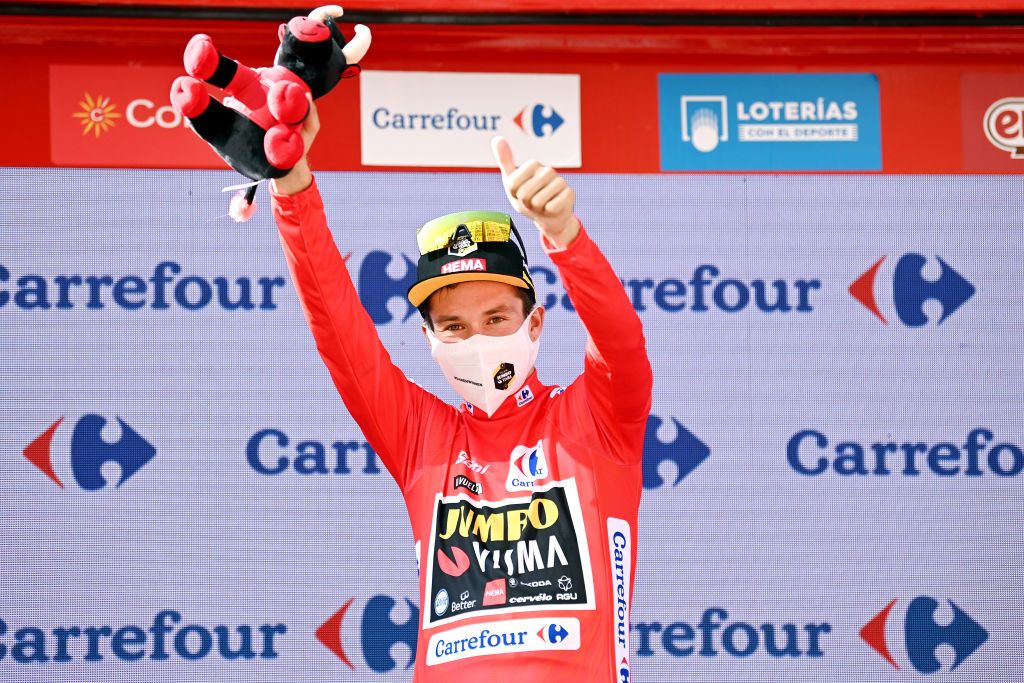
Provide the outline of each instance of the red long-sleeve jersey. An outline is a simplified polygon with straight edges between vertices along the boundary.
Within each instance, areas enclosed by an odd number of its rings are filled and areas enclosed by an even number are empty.
[[[478,680],[499,683],[529,680],[629,681],[629,613],[635,565],[643,435],[651,401],[652,374],[640,322],[610,264],[584,230],[563,250],[544,244],[588,333],[584,373],[565,389],[543,385],[534,371],[517,395],[509,397],[491,418],[467,406],[455,409],[409,380],[392,362],[359,298],[327,223],[316,184],[293,196],[273,195],[273,207],[288,265],[316,344],[343,401],[403,493],[414,535],[419,573],[420,619],[414,679],[419,683]]]

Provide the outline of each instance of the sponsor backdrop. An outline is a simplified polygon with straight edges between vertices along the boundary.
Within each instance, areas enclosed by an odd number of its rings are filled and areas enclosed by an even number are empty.
[[[976,176],[577,174],[580,216],[612,261],[644,323],[655,370],[654,403],[646,441],[631,658],[635,679],[643,681],[1019,681],[1024,675],[1021,626],[1022,402],[1020,191],[1012,177]],[[346,412],[318,358],[295,297],[266,202],[248,225],[230,223],[219,188],[237,180],[225,171],[54,169],[0,170],[15,196],[0,207],[0,410],[0,679],[290,682],[408,680],[417,624],[416,564],[400,494]],[[322,172],[319,179],[338,244],[385,345],[410,377],[450,400],[455,398],[436,369],[404,293],[414,273],[414,227],[454,209],[506,207],[496,173]],[[839,168],[878,167],[877,92],[871,75],[849,75],[858,91],[856,108],[796,107],[795,116],[746,104],[741,77],[716,95],[735,99],[763,133],[857,134],[847,152],[835,152]],[[581,370],[584,336],[554,269],[531,237],[534,276],[548,313],[539,366],[542,379],[565,385]],[[721,110],[700,105],[688,121],[706,126],[700,144],[738,145],[743,135]],[[761,168],[793,167],[778,137],[751,159]],[[1013,141],[1019,108],[1012,101],[994,115],[993,135]],[[827,99],[834,83],[786,83]],[[685,82],[668,79],[676,125]],[[131,115],[159,126],[162,113],[140,104]],[[526,104],[516,103],[495,113],[514,118]]]

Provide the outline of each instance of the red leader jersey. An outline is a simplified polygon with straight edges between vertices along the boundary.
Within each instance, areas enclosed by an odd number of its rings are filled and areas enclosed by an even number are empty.
[[[326,222],[321,196],[315,184],[294,196],[273,195],[273,207],[288,265],[318,349],[348,410],[402,490],[412,527],[419,571],[419,628],[414,679],[418,683],[469,681],[504,683],[543,681],[629,681],[629,614],[636,555],[643,436],[651,402],[652,375],[641,324],[611,266],[585,231],[563,250],[544,244],[588,333],[584,373],[565,389],[543,385],[533,371],[524,386],[491,416],[466,405],[457,410],[409,380],[392,362],[361,302]]]

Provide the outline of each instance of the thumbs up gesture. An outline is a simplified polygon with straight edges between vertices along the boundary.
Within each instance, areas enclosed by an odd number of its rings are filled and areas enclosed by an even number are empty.
[[[518,166],[515,162],[511,146],[505,138],[499,136],[492,139],[492,149],[501,173],[505,191],[514,209],[523,215],[531,218],[547,239],[558,247],[565,247],[574,240],[580,230],[580,224],[574,213],[575,192],[555,169],[532,159]]]

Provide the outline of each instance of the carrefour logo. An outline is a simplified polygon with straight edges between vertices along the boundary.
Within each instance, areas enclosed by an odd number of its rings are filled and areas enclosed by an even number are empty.
[[[876,441],[831,437],[819,429],[803,429],[794,434],[786,445],[786,457],[789,465],[796,473],[811,477],[833,474],[843,477],[886,477],[890,476],[917,477],[926,474],[942,477],[968,476],[975,477],[992,474],[998,477],[1017,477],[1024,468],[1024,450],[1020,444],[997,438],[992,430],[980,426],[969,430],[965,436],[952,436],[934,441],[910,438],[895,439],[888,436]]]
[[[409,598],[404,598],[406,618],[395,618],[396,602],[391,596],[381,594],[373,596],[362,605],[360,615],[348,618],[359,635],[354,640],[350,640],[347,649],[343,637],[344,624],[349,611],[355,602],[355,598],[348,600],[315,631],[316,639],[349,668],[355,671],[365,667],[376,673],[387,673],[397,668],[408,669],[414,665],[417,646],[419,609]],[[397,646],[403,651],[399,661],[395,659]],[[361,658],[356,656],[356,652],[361,653]]]
[[[667,485],[676,486],[710,456],[710,448],[685,427],[680,421],[673,417],[672,422],[675,428],[675,436],[670,440],[662,440],[659,436],[664,420],[654,415],[648,417],[643,447],[643,460],[642,467],[643,489],[656,489]],[[666,463],[669,470],[674,470],[674,477],[671,482],[665,480],[661,473],[666,472]]]
[[[555,108],[544,104],[532,104],[522,109],[513,119],[515,124],[525,133],[534,137],[541,138],[553,135],[565,123],[565,119],[561,116]]]
[[[14,273],[0,263],[0,309],[36,312],[79,309],[98,310],[113,308],[131,311],[143,309],[156,310],[180,309],[191,312],[214,307],[226,311],[265,311],[278,309],[280,291],[287,283],[282,276],[207,276],[185,273],[184,266],[174,261],[159,261],[149,272],[121,274],[109,273],[94,274],[68,273]]]
[[[242,624],[232,627],[223,624],[212,626],[196,623],[183,623],[183,614],[171,608],[156,613],[148,624],[108,625],[62,625],[51,628],[34,625],[9,624],[0,617],[0,662],[7,660],[17,664],[38,665],[47,663],[62,664],[76,662],[95,663],[110,659],[125,663],[143,663],[171,660],[195,661],[210,658],[229,660],[273,660],[279,657],[279,637],[287,633],[287,626],[282,623]]]
[[[956,655],[948,671],[956,670],[989,639],[989,634],[987,630],[952,600],[938,600],[930,596],[917,596],[908,602],[901,617],[893,611],[900,599],[894,599],[863,626],[860,632],[860,637],[893,668],[899,670],[908,664],[916,671],[923,674],[936,674],[944,668],[936,655],[941,645],[951,648]],[[888,623],[893,623],[895,628],[887,631],[901,633],[903,647],[906,653],[906,659],[894,657],[895,646],[890,646],[893,641],[900,642],[886,632]],[[939,616],[940,610],[952,612],[952,618]]]
[[[135,475],[156,456],[156,450],[152,444],[120,418],[116,418],[120,433],[117,439],[104,438],[104,431],[119,431],[103,417],[95,414],[86,414],[75,423],[70,439],[70,448],[59,451],[58,466],[62,471],[69,467],[74,481],[80,489],[87,491],[98,491],[109,486],[120,487]],[[63,489],[66,485],[54,466],[53,438],[66,418],[60,417],[31,442],[23,451],[24,457],[58,486]],[[116,465],[119,470],[119,479],[115,482],[109,481],[103,473],[111,465]]]
[[[704,263],[679,276],[660,279],[641,277],[622,279],[622,283],[635,310],[642,312],[652,310],[670,313],[688,312],[698,314],[757,314],[776,315],[812,313],[816,308],[822,288],[822,281],[815,277],[781,278],[747,278],[728,273],[717,265]],[[413,260],[404,254],[397,255],[374,249],[366,255],[359,266],[356,282],[361,302],[377,325],[410,320],[416,309],[407,301],[406,293],[416,280],[416,266]],[[561,283],[557,270],[544,266],[532,266],[531,273],[538,290],[538,302],[550,311],[558,309],[569,311],[575,310]]]
[[[884,324],[888,325],[888,319],[881,309],[876,294],[879,282],[891,282],[891,302],[897,318],[907,327],[922,327],[931,322],[939,326],[974,296],[977,290],[974,285],[940,256],[936,257],[940,273],[936,279],[926,278],[922,273],[929,260],[919,253],[906,253],[897,260],[891,273],[881,274],[887,258],[884,254],[847,288],[850,294]],[[924,310],[925,303],[934,300],[941,308],[941,316],[936,320],[930,321]]]

